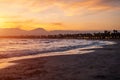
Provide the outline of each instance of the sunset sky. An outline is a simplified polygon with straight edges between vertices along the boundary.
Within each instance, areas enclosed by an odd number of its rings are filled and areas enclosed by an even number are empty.
[[[29,30],[37,28],[43,28],[47,30],[110,30],[115,29],[120,30],[120,0],[0,0],[0,28],[19,28],[27,30]]]

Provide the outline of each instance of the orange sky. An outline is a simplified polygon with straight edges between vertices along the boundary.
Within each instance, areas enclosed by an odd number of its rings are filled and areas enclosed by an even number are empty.
[[[110,30],[115,29],[120,30],[120,4],[120,0],[0,0],[0,28],[20,28],[28,30],[38,28],[43,28],[47,30]]]

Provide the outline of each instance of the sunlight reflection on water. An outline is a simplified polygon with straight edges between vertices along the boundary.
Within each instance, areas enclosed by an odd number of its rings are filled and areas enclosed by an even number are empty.
[[[52,39],[54,40],[50,39],[46,40],[42,39],[34,39],[36,40],[30,39],[2,39],[4,40],[0,40],[0,57],[3,54],[9,55],[9,54],[13,55],[20,54],[30,54],[32,52],[41,53],[45,51],[46,53],[43,54],[29,55],[16,56],[9,58],[10,57],[6,58],[0,59],[0,69],[6,68],[10,66],[16,65],[18,63],[11,63],[11,61],[13,61],[25,59],[36,58],[40,57],[57,56],[67,55],[80,54],[84,54],[92,52],[94,52],[94,50],[88,50],[87,49],[102,48],[103,45],[110,45],[115,44],[115,42],[109,41],[105,41],[93,40],[95,41],[87,40],[75,40],[77,39],[68,40],[60,39],[62,40]],[[82,49],[86,49],[86,50],[84,50]]]

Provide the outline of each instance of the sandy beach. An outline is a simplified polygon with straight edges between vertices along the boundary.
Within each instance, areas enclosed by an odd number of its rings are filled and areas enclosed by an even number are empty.
[[[69,54],[69,51],[60,55],[57,53],[53,55],[51,53],[51,56],[47,56],[47,54],[40,54],[28,56],[23,56],[18,58],[16,57],[12,58],[0,59],[0,65],[3,65],[1,66],[0,67],[0,80],[120,80],[120,41],[114,41],[118,44],[111,45],[107,45],[102,48],[85,49],[79,50],[85,52],[85,51],[88,53],[82,54],[84,53],[78,54],[78,52],[72,52],[75,54]]]
[[[0,80],[120,80],[120,0],[0,0]]]

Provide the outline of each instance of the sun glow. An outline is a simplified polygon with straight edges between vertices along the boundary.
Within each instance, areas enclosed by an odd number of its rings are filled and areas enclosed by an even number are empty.
[[[5,28],[3,27],[4,25],[5,20],[2,18],[0,18],[0,28]]]
[[[47,30],[99,30],[106,30],[111,29],[109,30],[116,29],[120,29],[120,22],[119,24],[120,18],[119,14],[120,12],[120,0],[112,0],[108,1],[100,0],[28,0],[0,0],[0,28],[19,28],[27,30],[29,30],[37,28],[43,28]],[[8,7],[9,4],[11,4],[12,5]]]

